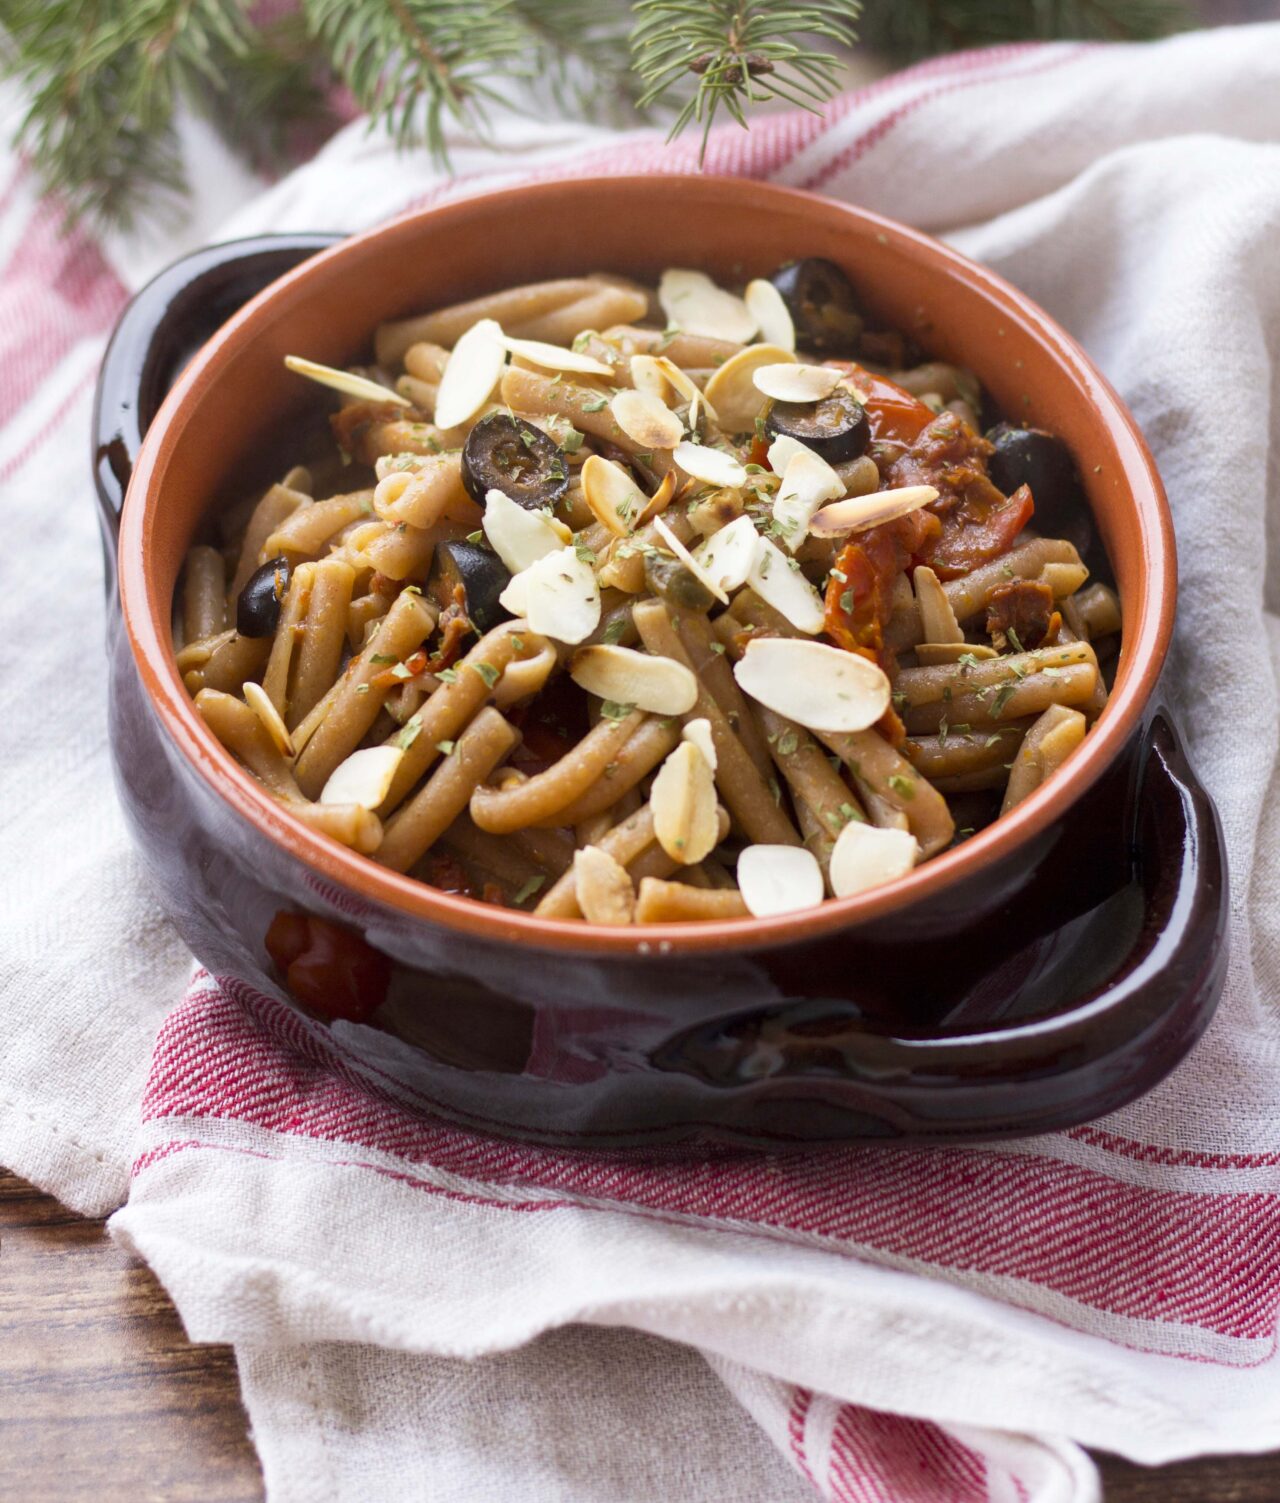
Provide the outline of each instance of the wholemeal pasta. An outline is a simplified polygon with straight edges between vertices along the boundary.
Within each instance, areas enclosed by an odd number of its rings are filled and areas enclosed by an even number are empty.
[[[737,289],[718,286],[699,269],[668,269],[655,287],[598,272],[507,288],[384,324],[372,334],[373,364],[342,371],[291,358],[291,369],[331,387],[330,444],[293,452],[279,482],[245,495],[189,551],[173,615],[177,666],[207,728],[268,793],[315,834],[449,893],[555,918],[618,926],[760,918],[894,880],[1019,805],[1071,758],[1102,711],[1122,621],[1121,603],[1090,550],[1084,501],[1061,441],[1035,427],[979,423],[990,404],[973,373],[869,322],[841,269],[810,257]],[[1080,518],[1067,540],[1036,530],[1036,509]],[[953,796],[971,822],[957,829]]]

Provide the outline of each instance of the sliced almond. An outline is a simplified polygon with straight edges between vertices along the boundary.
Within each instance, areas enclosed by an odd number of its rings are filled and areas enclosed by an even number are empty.
[[[507,569],[514,575],[529,567],[543,557],[564,547],[565,541],[556,522],[544,512],[525,509],[496,488],[487,492],[482,526],[485,536]]]
[[[767,451],[767,461],[774,473],[780,476],[784,473],[787,465],[796,454],[803,453],[818,458],[816,452],[798,440],[786,434],[779,434],[771,443]]]
[[[911,871],[919,857],[920,849],[914,836],[904,830],[879,827],[852,819],[840,833],[831,852],[829,870],[832,889],[836,897],[846,897],[897,879]]]
[[[963,643],[964,637],[953,608],[935,572],[926,565],[915,567],[913,578],[917,606],[925,642],[932,644]]]
[[[668,470],[657,490],[646,502],[635,524],[638,528],[666,510],[675,495],[677,487],[677,471],[673,468]]]
[[[822,598],[791,558],[769,540],[762,537],[758,541],[757,551],[747,581],[760,597],[786,618],[797,629],[809,635],[815,635],[823,630],[825,615]]]
[[[688,425],[691,430],[696,427],[700,407],[704,406],[712,420],[718,421],[717,414],[703,392],[686,372],[666,356],[655,356],[648,354],[638,354],[631,357],[630,366],[632,380],[636,389],[651,393],[669,405],[673,395],[688,404]]]
[[[673,555],[723,603],[728,604],[728,596],[724,590],[691,553],[671,529],[661,516],[655,518],[653,524],[655,529]]]
[[[698,696],[698,681],[688,667],[669,658],[651,655],[618,645],[598,645],[579,649],[570,662],[570,675],[574,682],[589,693],[618,704],[628,704],[659,715],[681,715],[693,708]]]
[[[287,758],[295,757],[295,744],[277,708],[262,686],[253,680],[242,684],[242,691],[245,701],[253,711],[279,752]]]
[[[614,462],[594,454],[587,458],[580,472],[583,497],[596,520],[617,537],[627,537],[638,524],[641,515],[647,507],[648,501],[630,473]]]
[[[939,492],[932,486],[908,486],[844,499],[822,509],[811,518],[810,531],[817,536],[831,537],[861,530],[908,514],[936,500]]]
[[[760,919],[816,907],[824,900],[824,883],[821,869],[814,855],[804,847],[779,845],[753,845],[745,848],[737,859],[737,879],[741,896],[751,914]]]
[[[383,745],[358,750],[346,758],[331,774],[320,795],[320,804],[354,804],[367,809],[376,809],[385,799],[404,754],[400,747]]]
[[[437,392],[434,420],[437,427],[448,430],[472,419],[489,400],[501,376],[507,354],[500,325],[493,319],[481,319],[459,338],[446,363]]]
[[[650,795],[655,835],[659,844],[669,857],[683,865],[693,865],[708,855],[718,842],[719,830],[714,778],[711,767],[695,743],[683,740],[668,756],[655,777]]]
[[[756,321],[763,340],[791,352],[796,349],[796,334],[793,320],[784,300],[775,285],[767,279],[755,279],[747,285],[743,298],[748,310]]]
[[[843,496],[846,487],[840,475],[823,458],[802,447],[788,459],[772,508],[772,515],[778,531],[787,547],[794,553],[807,537],[811,520],[824,504]]]
[[[395,391],[367,378],[292,355],[286,355],[283,360],[288,369],[320,384],[361,400],[377,402],[386,402],[405,407],[411,407],[413,403]]]
[[[512,578],[499,600],[512,614],[526,619],[531,630],[566,644],[575,645],[591,634],[599,623],[601,608],[599,589],[591,564],[580,558],[573,547],[565,547],[554,553],[549,553]]]
[[[753,521],[748,515],[742,515],[712,535],[693,554],[705,578],[713,579],[722,592],[733,592],[745,583],[756,560],[760,538]]]
[[[998,655],[993,648],[985,645],[961,642],[921,643],[915,647],[918,662],[922,666],[939,666],[957,663],[962,657],[970,655],[979,660],[992,658]]]
[[[745,344],[756,334],[757,326],[744,301],[720,288],[704,272],[685,269],[669,269],[662,274],[658,289],[658,299],[670,325],[685,332]]]
[[[614,379],[616,374],[613,367],[584,353],[538,340],[516,338],[502,335],[503,347],[512,354],[542,368],[567,372],[596,375]]]
[[[842,373],[838,368],[801,364],[793,361],[762,365],[753,372],[752,378],[758,390],[771,399],[791,403],[807,403],[820,401],[830,395],[841,381]]]
[[[684,425],[659,397],[652,393],[624,387],[610,401],[610,409],[615,421],[626,435],[645,449],[674,449],[684,435]]]
[[[673,451],[673,460],[683,472],[693,478],[715,486],[740,486],[747,480],[747,470],[736,457],[724,451],[686,440],[678,444]]]
[[[863,656],[821,643],[781,637],[767,637],[752,639],[733,671],[740,686],[752,699],[813,731],[856,732],[873,726],[890,706],[890,681],[881,668]]]
[[[767,399],[754,384],[754,373],[763,367],[794,361],[795,357],[791,352],[775,344],[754,344],[730,356],[707,380],[706,395],[719,415],[720,424],[726,432],[741,433],[751,430]]]
[[[717,771],[718,761],[710,719],[699,717],[686,722],[681,731],[682,740],[688,741],[698,747],[713,772]]]
[[[609,853],[594,845],[586,845],[574,853],[575,893],[578,905],[587,921],[594,924],[629,924],[634,921],[636,901],[634,886],[626,869]]]

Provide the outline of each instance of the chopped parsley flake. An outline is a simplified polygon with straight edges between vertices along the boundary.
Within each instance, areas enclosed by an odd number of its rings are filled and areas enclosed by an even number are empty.
[[[436,750],[446,757],[450,755],[454,752],[457,743],[449,738],[436,743]]]
[[[893,774],[888,777],[886,785],[907,802],[915,798],[916,786],[912,780],[900,774]]]
[[[513,896],[513,903],[519,905],[525,902],[542,888],[546,880],[545,875],[539,874],[531,877],[525,882]]]
[[[496,684],[501,675],[500,670],[488,662],[481,661],[476,663],[469,663],[465,665],[481,677],[487,688],[492,689]]]
[[[394,745],[403,751],[407,751],[422,731],[422,723],[420,715],[414,714],[395,738]]]
[[[601,705],[601,714],[603,718],[616,721],[625,720],[635,709],[634,704],[604,700]]]

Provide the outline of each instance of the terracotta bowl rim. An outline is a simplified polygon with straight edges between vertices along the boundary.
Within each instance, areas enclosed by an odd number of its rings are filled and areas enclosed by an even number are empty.
[[[668,955],[748,950],[813,940],[925,901],[988,868],[1061,818],[1122,752],[1137,730],[1162,668],[1172,633],[1176,579],[1176,553],[1171,517],[1153,458],[1131,414],[1076,341],[1030,299],[998,275],[931,237],[871,211],[802,191],[742,178],[671,174],[578,178],[507,187],[407,212],[315,255],[270,285],[227,322],[189,363],[162,405],[139,452],[124,505],[119,540],[119,590],[125,630],[145,692],[177,748],[215,793],[269,840],[331,882],[402,913],[472,937],[596,955]],[[754,212],[771,199],[780,207],[840,214],[888,238],[908,255],[977,290],[995,317],[1014,323],[1055,357],[1066,379],[1099,409],[1122,463],[1123,492],[1116,502],[1137,515],[1142,548],[1139,599],[1126,599],[1125,653],[1110,702],[1078,753],[1047,785],[957,849],[941,855],[887,886],[780,917],[638,927],[594,926],[579,920],[552,920],[439,892],[313,832],[285,810],[225,751],[198,717],[173,660],[169,600],[158,600],[148,559],[154,507],[180,429],[231,358],[273,311],[307,296],[374,240],[412,240],[428,225],[439,233],[475,214],[490,215],[533,199],[584,199],[658,192],[726,199],[749,198]]]

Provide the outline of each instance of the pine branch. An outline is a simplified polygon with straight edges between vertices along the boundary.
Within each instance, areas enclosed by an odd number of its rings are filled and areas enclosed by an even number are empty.
[[[524,37],[510,0],[302,0],[311,33],[326,47],[340,76],[371,119],[381,120],[401,147],[425,144],[438,160],[447,160],[445,129],[448,119],[470,131],[482,133],[485,121],[484,103],[501,100],[501,91],[490,81],[520,56]]]
[[[1030,37],[1140,38],[1169,30],[1184,18],[1183,0],[696,0],[296,0],[301,13],[264,27],[251,19],[253,0],[0,0],[0,75],[18,80],[29,103],[14,138],[73,217],[122,227],[175,204],[186,188],[174,117],[179,105],[202,113],[258,167],[279,163],[297,128],[326,124],[326,90],[341,77],[364,110],[404,147],[424,146],[443,162],[449,124],[482,136],[493,105],[538,109],[541,100],[597,120],[670,101],[676,108],[672,137],[692,123],[706,136],[721,111],[745,126],[751,107],[774,98],[817,111],[840,85],[839,63],[830,48],[851,45],[860,11],[865,39],[884,49],[916,54]]]
[[[803,44],[805,35],[851,46],[862,0],[826,0],[817,4],[779,6],[768,0],[635,0],[636,23],[631,36],[633,65],[647,87],[637,103],[642,109],[692,86],[692,93],[678,113],[668,139],[674,138],[692,121],[702,126],[702,155],[715,117],[722,106],[745,129],[747,107],[774,97],[816,112],[839,88],[839,64],[830,53]]]

